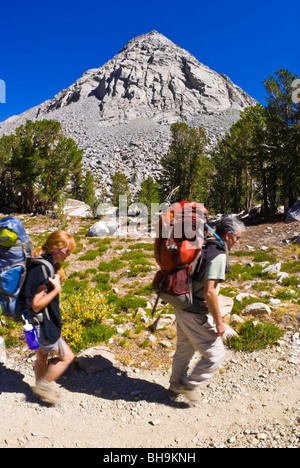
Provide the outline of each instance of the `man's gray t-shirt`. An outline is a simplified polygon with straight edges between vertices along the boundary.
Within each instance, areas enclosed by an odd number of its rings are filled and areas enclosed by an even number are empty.
[[[203,300],[204,284],[206,280],[218,280],[218,283],[225,282],[225,274],[227,261],[226,254],[221,253],[217,256],[209,263],[202,281],[201,282],[193,281],[193,295],[197,298]],[[216,291],[218,294],[219,288],[219,283]]]

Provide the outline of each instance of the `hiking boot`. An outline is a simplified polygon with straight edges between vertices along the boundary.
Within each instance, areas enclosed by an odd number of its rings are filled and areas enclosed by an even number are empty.
[[[173,401],[177,401],[177,398],[181,395],[185,397],[191,404],[196,405],[199,403],[199,396],[196,390],[192,390],[180,383],[173,383],[175,384],[171,384],[169,391],[169,398]]]
[[[180,402],[181,396],[181,394],[175,392],[170,388],[168,392],[168,396],[170,400],[177,403]]]
[[[32,389],[37,397],[43,401],[54,405],[59,401],[59,393],[57,388],[55,382],[48,382],[44,379],[40,379]]]

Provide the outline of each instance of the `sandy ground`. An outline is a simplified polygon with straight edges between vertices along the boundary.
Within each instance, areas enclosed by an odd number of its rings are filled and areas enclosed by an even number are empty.
[[[199,407],[189,407],[184,401],[177,403],[169,402],[167,394],[169,372],[147,371],[134,368],[113,368],[91,375],[76,371],[70,372],[60,380],[61,388],[61,401],[54,407],[39,403],[29,387],[34,383],[32,364],[18,361],[13,354],[5,366],[0,366],[0,447],[91,447],[114,448],[189,448],[234,446],[249,447],[299,447],[300,395],[299,361],[300,354],[299,335],[289,331],[279,347],[250,354],[236,353],[228,350],[226,360],[219,374],[206,386],[201,389]]]

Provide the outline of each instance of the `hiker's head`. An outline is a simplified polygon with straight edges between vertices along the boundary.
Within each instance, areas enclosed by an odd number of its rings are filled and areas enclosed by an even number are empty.
[[[56,230],[50,234],[41,248],[35,251],[35,255],[48,254],[52,254],[55,263],[63,262],[71,252],[75,250],[76,246],[75,242],[72,236],[64,231],[60,230]]]
[[[245,230],[245,225],[239,220],[235,218],[231,217],[223,217],[217,222],[216,227],[216,232],[222,240],[226,243],[229,250],[236,244],[239,243],[239,240],[242,234]]]

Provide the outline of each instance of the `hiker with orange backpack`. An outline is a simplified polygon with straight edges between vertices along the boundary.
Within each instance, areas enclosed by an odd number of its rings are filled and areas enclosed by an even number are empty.
[[[225,332],[225,326],[223,322],[218,301],[218,295],[219,283],[225,281],[225,274],[228,267],[228,252],[234,245],[238,243],[244,229],[244,224],[235,218],[226,217],[217,222],[214,237],[206,240],[193,272],[192,290],[193,302],[190,308],[180,309],[174,309],[177,321],[177,348],[173,360],[172,372],[170,380],[169,397],[172,401],[176,401],[180,394],[185,397],[193,404],[197,404],[199,397],[197,390],[199,386],[211,378],[222,364],[225,354],[222,338]],[[190,368],[192,359],[196,350],[201,354],[200,359]]]
[[[201,204],[187,201],[183,201],[174,204],[160,214],[155,245],[155,258],[161,269],[156,273],[153,283],[153,288],[157,293],[157,299],[153,309],[153,315],[160,298],[174,307],[177,323],[177,348],[174,357],[169,393],[169,397],[175,401],[179,395],[183,395],[191,401],[197,401],[197,395],[195,391],[199,385],[212,377],[221,364],[224,358],[224,349],[222,338],[225,332],[225,326],[223,322],[218,301],[218,295],[219,283],[225,280],[225,274],[228,268],[228,251],[237,243],[244,229],[244,224],[235,218],[222,218],[217,224],[215,232],[208,224],[208,212]],[[192,358],[197,350],[201,355],[199,361],[190,370]],[[213,237],[207,237],[210,231]]]

